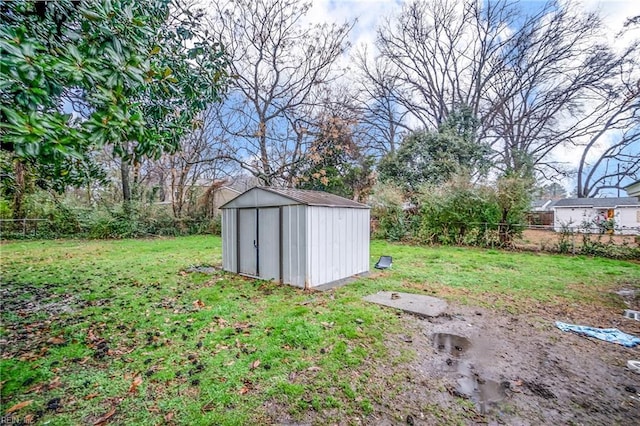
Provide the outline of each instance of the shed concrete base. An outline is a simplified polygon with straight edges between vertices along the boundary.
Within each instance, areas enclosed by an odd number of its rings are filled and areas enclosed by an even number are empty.
[[[344,286],[361,278],[369,276],[369,271],[365,271],[360,273],[353,276],[338,280],[332,281],[332,282],[309,288],[311,290],[325,291]]]
[[[436,317],[444,313],[447,308],[447,304],[444,300],[428,296],[406,293],[382,291],[363,298],[363,300],[374,303],[402,310],[409,313],[424,317]]]

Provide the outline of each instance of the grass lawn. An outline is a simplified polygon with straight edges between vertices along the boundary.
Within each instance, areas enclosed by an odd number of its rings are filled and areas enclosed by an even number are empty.
[[[332,292],[314,293],[219,272],[210,275],[187,271],[193,265],[219,265],[221,261],[221,240],[212,236],[169,239],[105,241],[40,241],[7,243],[0,246],[2,280],[0,298],[2,324],[0,328],[2,415],[11,410],[15,420],[36,420],[50,424],[258,424],[302,418],[312,411],[325,421],[342,422],[346,419],[370,415],[381,395],[389,390],[374,387],[372,362],[394,356],[384,346],[385,333],[401,333],[401,324],[394,312],[360,301],[362,296],[383,289],[435,294],[450,300],[525,313],[540,306],[587,305],[607,309],[621,308],[608,292],[619,286],[640,286],[640,264],[604,259],[456,248],[420,248],[373,241],[371,264],[382,254],[394,256],[393,270],[377,273]]]

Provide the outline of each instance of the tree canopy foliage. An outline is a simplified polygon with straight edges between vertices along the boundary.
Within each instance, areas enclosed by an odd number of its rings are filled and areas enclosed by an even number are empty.
[[[81,158],[89,146],[112,144],[115,153],[126,159],[132,156],[159,156],[162,152],[175,150],[180,138],[195,125],[194,119],[209,103],[219,100],[226,76],[226,64],[222,46],[208,39],[199,24],[200,14],[169,0],[114,0],[105,2],[73,1],[44,2],[24,1],[3,2],[0,11],[1,118],[0,129],[4,149],[24,158],[34,158],[41,162],[51,162],[69,156]],[[127,142],[135,144],[130,152],[124,148]]]
[[[177,1],[163,0],[116,0],[100,2],[76,1],[40,2],[24,0],[1,3],[0,8],[0,133],[3,149],[19,161],[11,178],[17,184],[14,196],[14,214],[21,216],[21,198],[25,192],[21,185],[29,164],[44,172],[50,178],[59,181],[51,186],[60,189],[101,176],[100,168],[90,161],[91,151],[107,145],[114,156],[120,158],[124,201],[131,199],[128,163],[138,164],[145,157],[158,158],[163,152],[175,152],[182,137],[197,125],[197,116],[212,102],[219,101],[226,81],[226,59],[221,45],[210,40],[199,23],[203,13]],[[83,179],[68,179],[75,175]]]
[[[384,157],[380,162],[378,169],[381,182],[389,181],[399,185],[409,192],[416,192],[423,184],[442,184],[458,174],[484,172],[489,164],[488,158],[490,151],[488,147],[477,140],[475,134],[478,123],[468,108],[463,108],[449,116],[445,122],[441,124],[437,132],[419,131],[409,134],[404,140],[400,148]]]

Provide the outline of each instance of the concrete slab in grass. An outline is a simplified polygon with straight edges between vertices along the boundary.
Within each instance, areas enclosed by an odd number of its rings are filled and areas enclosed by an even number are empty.
[[[374,303],[394,308],[423,317],[436,317],[444,313],[447,308],[447,304],[444,300],[428,296],[397,292],[382,291],[375,294],[364,297],[363,300]]]

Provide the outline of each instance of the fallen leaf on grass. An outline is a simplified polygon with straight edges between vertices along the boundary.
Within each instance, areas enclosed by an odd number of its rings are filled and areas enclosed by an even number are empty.
[[[101,426],[105,425],[116,412],[116,408],[112,408],[110,411],[103,416],[96,420],[93,424],[95,426]]]
[[[100,393],[95,392],[95,393],[88,394],[88,395],[83,398],[86,400],[90,400],[100,395],[98,394]]]
[[[20,356],[19,360],[24,362],[29,361],[34,361],[39,359],[45,355],[48,350],[48,347],[44,346],[40,351],[41,352],[37,354],[33,352],[29,352],[24,354]]]
[[[134,378],[131,384],[128,392],[130,393],[134,393],[137,392],[137,389],[140,384],[142,384],[142,377],[139,375],[135,377]]]
[[[333,328],[334,324],[334,322],[322,322],[320,323],[325,329],[329,329]]]
[[[174,416],[174,413],[172,412],[168,413],[164,416],[165,423],[166,422],[171,422]]]
[[[243,330],[248,328],[252,325],[247,322],[236,322],[232,327],[238,330]]]
[[[250,369],[252,370],[256,369],[261,363],[261,361],[260,360],[256,360],[251,364]]]
[[[28,389],[25,393],[39,393],[46,385],[45,383],[41,383],[36,385],[35,385]]]
[[[47,384],[47,390],[50,390],[55,389],[60,387],[61,385],[60,377],[58,376],[56,376],[51,382]]]
[[[44,390],[45,391],[46,391],[58,388],[61,384],[59,375],[58,377],[57,375],[50,383],[40,383],[31,387],[27,390],[26,389],[25,393],[39,393]]]
[[[249,388],[246,386],[244,386],[240,389],[239,394],[242,395],[243,395],[249,392]]]
[[[52,337],[47,340],[47,343],[55,345],[62,345],[66,343],[65,339],[61,337]]]
[[[14,405],[5,411],[5,414],[9,414],[28,406],[32,404],[33,402],[33,400],[28,400]]]
[[[204,412],[210,412],[215,410],[215,406],[213,403],[213,401],[210,401],[201,408],[201,411]]]
[[[312,366],[308,368],[307,371],[320,371],[321,369],[321,368],[316,366]]]
[[[205,307],[205,305],[202,301],[198,299],[199,300],[194,301],[193,304],[196,309],[200,309]]]
[[[87,340],[92,343],[100,339],[101,338],[97,337],[92,328],[89,328],[87,332]]]

